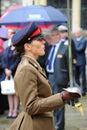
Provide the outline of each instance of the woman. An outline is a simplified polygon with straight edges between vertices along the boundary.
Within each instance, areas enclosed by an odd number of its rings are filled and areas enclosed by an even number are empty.
[[[52,110],[56,109],[56,108],[64,106],[64,101],[74,99],[75,97],[79,97],[79,95],[77,94],[72,94],[65,91],[55,95],[52,95],[52,92],[46,76],[45,73],[39,64],[38,65],[37,59],[39,56],[43,56],[45,53],[44,48],[44,44],[45,42],[42,36],[41,37],[41,32],[39,28],[33,23],[28,24],[26,27],[15,34],[12,39],[13,44],[16,48],[16,51],[18,55],[22,57],[21,60],[21,61],[17,69],[14,80],[15,80],[15,85],[16,93],[18,96],[22,104],[24,111],[20,113],[9,129],[10,130],[54,130],[54,127]]]
[[[13,78],[18,64],[20,60],[19,58],[14,55],[14,53],[15,47],[11,45],[10,46],[6,48],[3,54],[2,61],[2,67],[4,70],[4,74],[3,72],[2,79],[0,80],[5,80],[6,76],[9,80],[10,79],[12,75]],[[8,97],[9,110],[7,118],[16,118],[18,113],[18,109],[19,101],[18,96],[17,98],[16,94],[9,94]]]
[[[7,95],[2,95],[1,92],[1,85],[0,87],[0,115],[3,115],[5,110],[9,108],[8,107]],[[4,50],[3,45],[4,41],[1,37],[0,40],[0,82],[1,80],[2,74],[3,74],[2,61],[3,54]],[[4,103],[3,104],[3,102],[4,102]]]

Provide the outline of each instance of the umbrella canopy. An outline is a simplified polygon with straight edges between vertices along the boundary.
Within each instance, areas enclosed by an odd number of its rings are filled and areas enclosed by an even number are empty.
[[[0,19],[0,25],[12,25],[19,26],[23,26],[29,23],[30,22],[35,22],[40,25],[52,24],[65,23],[67,22],[67,17],[61,12],[57,9],[51,6],[46,6],[32,5],[33,6],[28,6],[17,8],[13,10],[6,15]]]

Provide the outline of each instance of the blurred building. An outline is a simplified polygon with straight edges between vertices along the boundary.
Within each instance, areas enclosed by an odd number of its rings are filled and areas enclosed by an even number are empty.
[[[0,14],[3,14],[10,6],[17,5],[21,5],[25,6],[34,4],[36,5],[40,4],[38,5],[50,5],[61,10],[61,11],[67,15],[67,0],[0,0]],[[77,27],[81,27],[85,30],[87,30],[87,0],[70,0],[70,14],[71,20],[70,18],[71,22],[71,29],[73,30]]]
[[[81,27],[85,30],[87,30],[87,0],[70,0],[70,9],[71,23],[71,27],[73,31],[76,27]],[[47,5],[51,5],[55,7],[60,9],[61,11],[67,15],[67,0],[47,0]]]

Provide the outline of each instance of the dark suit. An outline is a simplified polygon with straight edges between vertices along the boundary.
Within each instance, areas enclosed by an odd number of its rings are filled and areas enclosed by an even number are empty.
[[[87,42],[85,38],[83,37],[82,36],[80,40],[77,40],[75,37],[74,41],[76,52],[77,61],[76,68],[75,77],[76,81],[80,86],[80,75],[82,79],[82,94],[83,96],[86,92],[86,75],[85,71],[86,73],[85,67],[86,69],[86,59],[85,55],[86,45]]]
[[[19,64],[20,60],[18,57],[14,56],[14,50],[11,50],[11,46],[10,46],[8,47],[7,47],[3,54],[2,61],[2,67],[4,71],[2,75],[2,76],[1,80],[5,80],[6,77],[5,70],[7,68],[12,71],[12,76],[14,77],[15,72],[18,64]]]
[[[62,88],[66,88],[69,82],[69,68],[68,64],[69,66],[68,49],[68,42],[62,41],[61,42],[61,43],[57,51],[56,56],[54,62],[54,71],[53,73],[49,73],[48,78],[52,88],[53,92],[53,94],[55,94],[60,92],[64,89]],[[54,111],[55,123],[55,129],[58,130],[64,130],[65,124],[65,107],[57,109]],[[73,59],[75,58],[73,55]],[[75,51],[74,49],[73,51]]]

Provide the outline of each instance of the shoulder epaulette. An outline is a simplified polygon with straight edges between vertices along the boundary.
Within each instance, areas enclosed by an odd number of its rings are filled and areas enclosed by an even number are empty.
[[[38,68],[37,64],[33,63],[29,61],[29,63],[33,66],[38,70]]]

